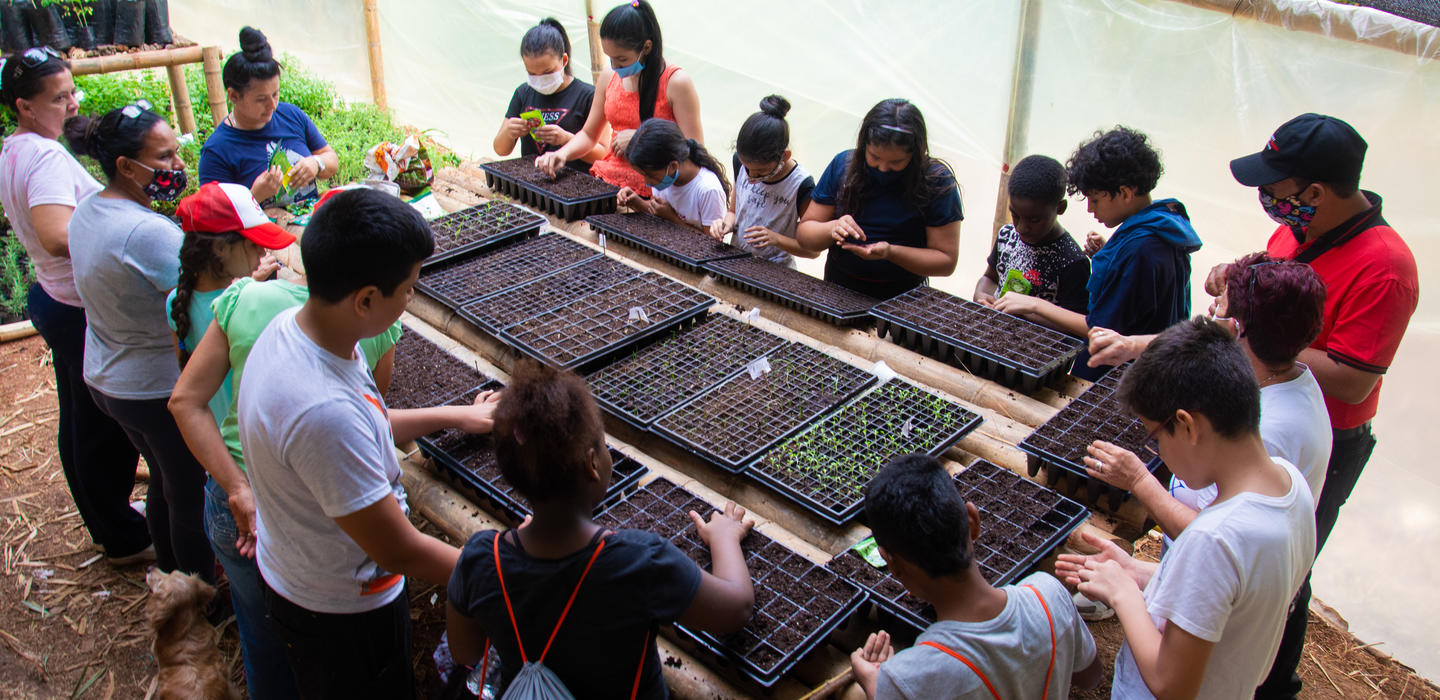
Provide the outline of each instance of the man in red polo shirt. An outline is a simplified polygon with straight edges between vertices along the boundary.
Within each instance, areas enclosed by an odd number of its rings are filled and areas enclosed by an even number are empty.
[[[1415,260],[1407,245],[1382,217],[1380,195],[1358,189],[1367,143],[1349,124],[1336,118],[1311,113],[1298,116],[1280,127],[1260,152],[1231,161],[1232,175],[1243,185],[1258,188],[1260,205],[1279,225],[1266,246],[1270,255],[1309,263],[1327,286],[1322,332],[1298,359],[1312,370],[1324,393],[1333,433],[1333,447],[1322,492],[1316,495],[1317,557],[1376,445],[1369,423],[1376,413],[1382,379],[1394,357],[1418,301],[1418,278]],[[1310,589],[1308,576],[1296,597],[1270,677],[1257,689],[1256,698],[1294,698],[1302,687],[1296,671],[1302,654]],[[1207,278],[1207,292],[1222,293],[1223,265]]]

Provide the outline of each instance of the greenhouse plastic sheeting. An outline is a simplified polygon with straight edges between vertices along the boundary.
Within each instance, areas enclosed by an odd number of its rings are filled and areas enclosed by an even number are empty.
[[[1214,0],[1041,0],[1026,153],[1045,153],[1062,160],[1093,131],[1121,123],[1146,131],[1162,153],[1166,171],[1155,194],[1182,199],[1206,245],[1194,257],[1195,311],[1209,303],[1200,286],[1210,266],[1262,248],[1274,226],[1260,210],[1255,191],[1235,184],[1226,167],[1231,158],[1259,150],[1276,126],[1304,111],[1337,115],[1353,123],[1370,143],[1363,186],[1384,194],[1386,219],[1406,238],[1421,266],[1425,294],[1385,385],[1377,429],[1380,445],[1317,569],[1316,593],[1345,612],[1358,633],[1433,676],[1440,676],[1440,654],[1415,620],[1435,618],[1435,602],[1404,582],[1440,579],[1434,557],[1394,555],[1433,550],[1437,544],[1436,475],[1427,469],[1430,394],[1440,382],[1440,280],[1425,263],[1439,260],[1440,237],[1432,207],[1434,162],[1440,161],[1440,47],[1435,29],[1370,9],[1306,0],[1239,3],[1262,22],[1200,7]],[[1018,0],[873,2],[658,0],[668,59],[689,71],[699,91],[706,142],[726,163],[738,125],[772,91],[791,99],[792,147],[799,161],[817,176],[835,153],[853,146],[861,115],[879,99],[901,96],[917,102],[927,119],[932,151],[955,167],[966,210],[958,271],[935,286],[967,296],[985,265],[1001,168],[1020,13]],[[589,53],[581,0],[510,1],[381,0],[382,36],[388,99],[401,120],[427,129],[462,152],[485,158],[513,89],[525,79],[517,47],[522,33],[540,17],[553,14],[570,30],[575,74],[589,80]],[[370,98],[362,6],[354,0],[172,0],[171,9],[177,32],[233,51],[239,27],[249,22],[266,31],[278,51],[292,53],[355,99]],[[1062,219],[1077,238],[1098,227],[1079,199]],[[819,272],[818,261],[804,261],[805,270]],[[610,7],[597,1],[597,20]],[[1373,547],[1377,535],[1391,546]]]

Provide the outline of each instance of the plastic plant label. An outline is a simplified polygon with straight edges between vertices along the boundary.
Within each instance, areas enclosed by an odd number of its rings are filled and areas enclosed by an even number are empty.
[[[1033,284],[1025,278],[1024,274],[1021,270],[1015,269],[1008,271],[1000,290],[1002,297],[1005,293],[1016,292],[1025,295],[1030,295],[1033,289]]]
[[[882,360],[874,365],[871,371],[878,379],[882,384],[896,378],[899,375]]]
[[[901,429],[902,436],[907,439],[911,437],[914,427],[913,418],[907,418]]]
[[[603,249],[607,249],[607,243],[606,234],[602,232],[597,232],[597,241],[599,246]]]
[[[851,548],[855,553],[875,568],[886,568],[885,561],[878,551],[878,547],[873,536],[870,536],[856,543]]]
[[[752,380],[757,380],[772,369],[767,358],[762,357],[753,361],[746,365],[746,370]]]
[[[634,321],[637,320],[643,323],[649,323],[650,321],[644,307],[630,307],[628,316],[628,320]]]
[[[760,318],[760,307],[755,307],[745,313],[742,317],[745,322],[751,324],[756,320]]]

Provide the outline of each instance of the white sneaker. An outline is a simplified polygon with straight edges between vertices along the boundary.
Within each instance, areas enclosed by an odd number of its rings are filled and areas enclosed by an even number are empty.
[[[1112,608],[1100,601],[1090,599],[1081,593],[1077,592],[1071,597],[1082,619],[1089,621],[1101,621],[1114,616],[1115,612]]]

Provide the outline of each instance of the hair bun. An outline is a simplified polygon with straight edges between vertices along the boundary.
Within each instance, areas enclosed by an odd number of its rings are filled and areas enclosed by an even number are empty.
[[[766,114],[780,119],[784,119],[792,107],[789,102],[784,97],[777,95],[769,95],[760,101],[760,110]]]
[[[270,62],[273,58],[273,53],[270,45],[265,35],[260,30],[247,26],[240,31],[239,38],[242,53],[247,61],[254,62]]]

